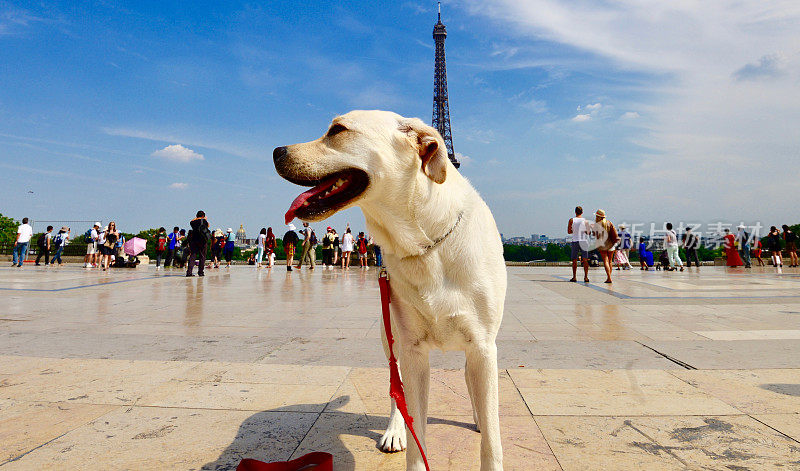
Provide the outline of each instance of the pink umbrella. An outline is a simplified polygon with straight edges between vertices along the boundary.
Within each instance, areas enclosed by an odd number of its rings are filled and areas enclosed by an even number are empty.
[[[139,254],[145,250],[147,244],[146,240],[138,237],[134,237],[124,243],[124,250],[125,254],[134,256]]]

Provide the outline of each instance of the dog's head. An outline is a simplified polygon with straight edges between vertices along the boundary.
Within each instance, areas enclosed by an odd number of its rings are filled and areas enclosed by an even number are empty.
[[[353,111],[334,119],[323,136],[313,141],[276,148],[273,153],[274,163],[278,174],[292,183],[313,188],[297,196],[286,215],[287,223],[296,217],[310,221],[317,221],[358,203],[392,196],[416,183],[413,179],[420,179],[432,185],[440,184],[445,181],[450,164],[444,142],[437,131],[416,118],[406,118],[387,111]]]

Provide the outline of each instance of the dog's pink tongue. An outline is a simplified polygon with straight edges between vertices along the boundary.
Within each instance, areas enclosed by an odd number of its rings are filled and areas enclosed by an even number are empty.
[[[295,214],[298,209],[310,198],[324,191],[334,183],[337,177],[333,177],[326,180],[296,197],[285,214],[285,223],[288,224],[296,217]]]

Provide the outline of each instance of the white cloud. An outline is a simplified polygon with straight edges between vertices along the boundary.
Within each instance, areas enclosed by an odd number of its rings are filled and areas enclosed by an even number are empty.
[[[458,152],[455,152],[455,156],[456,158],[460,163],[462,167],[467,167],[471,166],[473,162],[472,158],[468,156]]]
[[[638,99],[625,104],[646,111],[648,118],[633,143],[645,149],[623,165],[608,164],[606,181],[610,189],[606,197],[617,202],[617,210],[643,215],[644,211],[670,218],[780,218],[793,209],[788,202],[800,199],[800,186],[792,181],[797,175],[785,171],[787,165],[798,162],[797,130],[800,126],[800,95],[797,91],[797,81],[800,76],[800,37],[796,26],[800,21],[800,2],[783,0],[744,2],[737,0],[670,2],[623,0],[613,2],[542,0],[464,0],[471,14],[488,17],[517,36],[531,38],[531,44],[545,40],[569,46],[579,58],[588,55],[606,68],[635,73]],[[673,197],[629,198],[629,194],[651,195],[653,180],[666,187],[680,188]],[[574,117],[572,121],[588,121],[588,109]],[[783,202],[764,207],[764,200]]]
[[[590,104],[585,106],[585,110],[589,110],[594,112],[599,111],[602,106],[602,104],[600,103],[596,103],[594,104]],[[579,109],[580,111],[580,106]]]
[[[531,99],[531,100],[523,104],[522,106],[529,109],[535,113],[543,113],[547,112],[547,103],[542,100]]]
[[[183,182],[176,182],[169,185],[169,188],[174,189],[180,190],[184,190],[188,188],[188,184]]]
[[[640,117],[640,113],[633,111],[628,111],[621,115],[620,119],[627,120],[632,119],[636,119]]]
[[[151,155],[155,157],[160,157],[179,162],[189,162],[195,160],[204,160],[203,155],[196,152],[179,144],[172,145],[169,145],[162,149],[155,151]]]
[[[591,120],[592,116],[589,114],[579,114],[572,118],[573,123],[574,122],[583,122]]]

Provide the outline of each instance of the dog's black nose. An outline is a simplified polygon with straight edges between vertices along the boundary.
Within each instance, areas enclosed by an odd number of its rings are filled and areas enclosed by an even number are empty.
[[[273,159],[275,163],[278,163],[282,158],[286,156],[287,152],[287,148],[284,146],[280,146],[282,147],[276,147],[273,152]]]

